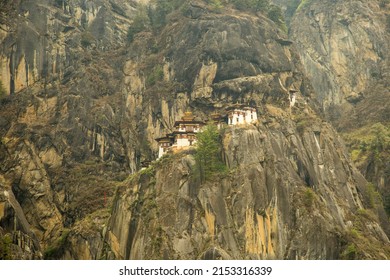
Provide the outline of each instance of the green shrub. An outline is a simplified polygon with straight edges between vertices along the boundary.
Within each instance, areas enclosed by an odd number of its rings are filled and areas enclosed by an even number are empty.
[[[351,238],[356,239],[360,237],[360,234],[357,229],[353,228],[349,231],[349,234]]]
[[[7,235],[3,236],[0,236],[0,260],[10,260],[12,259],[11,248],[12,241],[11,238]]]
[[[55,0],[54,3],[54,5],[60,8],[63,8],[64,5],[66,5],[66,0]]]
[[[281,10],[278,6],[274,5],[271,5],[268,12],[268,18],[270,19],[278,25],[283,31],[287,33],[287,26],[285,22],[283,14]]]
[[[343,259],[352,260],[356,259],[357,255],[357,250],[354,244],[349,244],[346,249],[343,251],[342,256]]]
[[[383,151],[388,151],[390,148],[390,128],[380,123],[377,123],[372,126],[372,129],[374,134],[374,138],[370,145],[371,150],[372,150],[377,154],[382,152]]]
[[[223,5],[221,1],[219,0],[207,0],[206,2],[209,4],[212,9],[212,10],[216,11],[220,11],[223,7]]]
[[[383,197],[383,199],[384,209],[389,217],[390,217],[390,193],[386,194]]]
[[[140,172],[140,176],[146,175],[147,176],[154,176],[155,174],[155,170],[154,166],[150,165],[150,166],[146,168],[141,170]]]
[[[146,81],[146,85],[148,86],[152,86],[156,84],[156,82],[163,80],[164,74],[163,67],[160,65],[156,65],[148,76],[147,75]]]
[[[312,208],[314,201],[315,197],[315,193],[309,188],[307,188],[304,193],[303,202],[306,208]]]
[[[86,31],[82,33],[81,38],[81,42],[80,40],[81,45],[85,48],[87,48],[92,45],[95,41],[95,38],[90,32]]]

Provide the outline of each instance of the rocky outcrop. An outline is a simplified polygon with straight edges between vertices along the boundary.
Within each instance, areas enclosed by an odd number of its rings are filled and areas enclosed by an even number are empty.
[[[201,1],[186,2],[181,8],[169,14],[167,24],[157,29],[147,28],[128,39],[127,32],[135,17],[138,5],[149,1],[40,1],[13,1],[12,12],[0,14],[0,33],[1,47],[0,78],[8,95],[0,99],[0,176],[5,180],[0,186],[1,193],[13,193],[20,206],[15,208],[4,195],[0,200],[6,210],[0,217],[0,227],[8,234],[20,231],[39,244],[39,253],[45,258],[66,259],[145,258],[147,251],[152,257],[177,258],[215,258],[217,253],[222,258],[260,257],[273,258],[294,258],[294,253],[277,246],[261,252],[257,244],[274,238],[272,231],[254,232],[258,225],[290,223],[290,219],[269,220],[272,213],[283,206],[269,200],[264,201],[264,214],[257,214],[258,208],[250,206],[238,214],[255,218],[238,228],[245,231],[246,235],[232,231],[223,233],[230,246],[208,247],[213,238],[219,238],[220,227],[214,223],[228,224],[230,210],[213,210],[221,201],[211,197],[210,191],[193,182],[194,188],[170,180],[162,170],[171,168],[169,164],[157,172],[161,185],[174,194],[180,184],[184,185],[181,203],[185,211],[194,210],[193,214],[177,213],[167,205],[168,215],[182,215],[176,219],[191,222],[197,209],[204,209],[204,220],[199,219],[191,230],[195,232],[200,227],[199,233],[186,233],[189,237],[166,233],[167,227],[174,224],[169,217],[162,217],[154,210],[145,216],[151,223],[152,236],[144,235],[131,224],[143,210],[136,197],[129,196],[129,201],[123,203],[116,199],[109,229],[106,233],[107,212],[116,189],[129,174],[139,171],[141,161],[155,159],[157,149],[154,138],[169,132],[175,121],[188,109],[205,120],[214,111],[223,111],[227,106],[237,102],[259,106],[259,113],[271,112],[276,115],[282,114],[281,127],[289,127],[286,112],[306,114],[310,108],[315,108],[314,92],[309,81],[305,76],[297,54],[287,37],[273,22],[261,14],[239,12],[228,8],[216,12]],[[295,256],[306,258],[336,258],[338,253],[328,251],[322,255],[304,250]],[[192,158],[188,156],[176,174],[175,180],[191,171]],[[298,105],[290,109],[288,91],[291,86],[297,90]],[[7,223],[15,217],[26,222],[25,227],[16,229]],[[226,148],[226,157],[233,170],[237,160]],[[226,177],[222,180],[234,194],[234,179]],[[153,193],[142,193],[143,199],[150,196],[161,202],[165,196],[158,197]],[[307,170],[300,170],[305,174],[313,174],[311,163],[305,162]],[[311,118],[302,121],[298,126],[300,131],[310,123]],[[368,251],[360,257],[378,257],[377,252]],[[200,197],[194,208],[188,208],[187,202]],[[159,248],[167,242],[171,249],[163,254]],[[264,176],[258,166],[251,176]],[[193,238],[208,250],[191,245]],[[357,200],[346,203],[353,208],[361,205]],[[287,245],[284,240],[294,240],[283,235],[279,244]],[[153,248],[141,249],[149,239]],[[130,195],[130,190],[125,189],[116,195]],[[207,188],[220,190],[218,185],[209,184]],[[267,134],[263,126],[253,129]],[[151,209],[156,209],[152,200],[147,198]],[[187,191],[197,191],[187,200]],[[230,241],[239,237],[249,241]],[[232,130],[240,135],[246,130]],[[345,195],[353,188],[351,182]],[[109,250],[103,240],[109,240]],[[376,222],[372,222],[372,227],[377,228]],[[290,248],[298,248],[295,242]],[[184,223],[177,228],[185,229]],[[130,251],[125,244],[133,246]],[[128,212],[127,206],[134,207]]]
[[[349,108],[363,99],[364,95],[368,93],[370,88],[379,82],[388,80],[389,71],[388,67],[389,63],[389,39],[386,25],[387,5],[384,1],[309,1],[300,5],[291,24],[291,37],[294,41],[300,54],[305,70],[315,89],[318,98],[326,110],[341,106],[341,112],[344,108]]]
[[[372,150],[364,146],[368,138],[377,137],[374,127],[383,126],[388,130],[390,101],[389,83],[390,71],[390,48],[389,26],[390,18],[390,3],[386,1],[306,1],[299,6],[294,15],[290,25],[290,36],[299,51],[306,73],[315,89],[315,96],[321,103],[328,118],[337,129],[343,134],[352,153],[354,161],[367,179],[375,184],[376,188],[382,193],[386,202],[390,188],[388,172],[388,165],[384,163],[388,159],[387,149],[376,148]],[[286,6],[291,2],[276,0]],[[382,146],[387,147],[387,141],[382,139]]]
[[[68,78],[73,75],[74,70],[80,65],[80,56],[77,54],[82,52],[82,48],[92,50],[112,50],[124,45],[126,36],[127,28],[130,24],[136,1],[129,1],[125,3],[121,1],[87,1],[83,0],[75,1],[62,0],[54,1],[41,0],[33,2],[19,1],[9,4],[13,9],[13,13],[8,12],[8,16],[0,33],[0,38],[2,42],[0,61],[0,77],[6,90],[11,94],[19,92],[43,80],[48,84]]]
[[[60,255],[53,251],[61,248],[60,243],[72,237],[62,238],[76,223],[98,209],[105,208],[115,188],[115,181],[124,177],[125,153],[121,141],[119,128],[108,132],[106,127],[119,127],[104,116],[114,116],[113,104],[102,99],[122,100],[111,96],[119,93],[116,81],[121,64],[109,57],[110,65],[103,62],[101,52],[116,50],[126,45],[126,34],[133,17],[137,1],[93,1],[42,1],[33,2],[19,1],[5,1],[1,4],[0,29],[0,79],[7,96],[1,96],[0,131],[0,175],[5,181],[0,186],[1,193],[14,194],[19,209],[5,198],[5,214],[0,216],[0,227],[11,234],[19,231],[33,239],[39,256]],[[83,258],[84,254],[73,254],[72,258]],[[8,224],[9,219],[17,221],[15,225]],[[19,252],[17,258],[24,258]],[[103,161],[111,162],[104,165]]]
[[[368,219],[364,215],[373,215],[377,210],[368,208],[366,181],[350,163],[343,147],[330,125],[318,119],[313,119],[313,123],[302,130],[298,127],[303,120],[297,117],[294,122],[285,115],[272,115],[268,113],[261,115],[259,124],[227,128],[223,134],[223,149],[229,174],[216,174],[214,179],[203,184],[197,182],[192,152],[171,155],[158,161],[148,168],[133,176],[118,189],[113,205],[113,210],[106,237],[111,252],[119,259],[294,259],[329,259],[350,258],[385,259],[389,257],[389,240],[383,229],[389,230],[388,220]],[[352,254],[348,248],[354,248]]]

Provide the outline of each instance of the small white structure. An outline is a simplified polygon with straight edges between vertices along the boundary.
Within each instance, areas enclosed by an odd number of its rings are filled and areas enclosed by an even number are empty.
[[[228,115],[229,125],[233,125],[244,124],[245,122],[245,111],[240,109],[234,109],[230,111],[229,110]]]
[[[185,133],[174,133],[174,138],[175,140],[173,145],[172,146],[180,149],[180,148],[192,146],[196,143],[196,137],[194,133],[189,133],[183,132]]]
[[[255,122],[257,119],[257,111],[255,108],[251,107],[243,107],[239,105],[237,105],[229,110],[228,111],[228,124],[230,125],[249,124]]]
[[[172,145],[171,142],[172,142],[171,138],[169,134],[166,135],[168,136],[155,139],[158,143],[159,149],[158,158],[161,158],[169,149]]]
[[[296,101],[296,94],[298,91],[293,88],[289,90],[289,97],[290,103],[290,107],[293,107],[295,105]]]

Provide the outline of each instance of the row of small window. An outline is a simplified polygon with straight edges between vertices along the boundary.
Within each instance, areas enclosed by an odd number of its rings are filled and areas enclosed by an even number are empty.
[[[176,139],[185,139],[194,140],[195,138],[195,136],[193,135],[181,134],[183,135],[178,134]]]

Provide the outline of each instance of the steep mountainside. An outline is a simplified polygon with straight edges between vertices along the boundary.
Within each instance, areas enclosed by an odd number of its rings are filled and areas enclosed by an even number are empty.
[[[390,131],[390,10],[390,1],[385,0],[371,1],[362,1],[358,0],[350,1],[290,1],[276,0],[283,5],[290,16],[295,8],[290,25],[290,36],[298,50],[306,73],[314,88],[317,100],[321,103],[328,118],[342,134],[350,149],[353,159],[367,179],[373,183],[383,195],[390,213],[390,167],[389,163]]]
[[[389,240],[374,217],[379,214],[385,227],[389,231],[387,218],[382,209],[371,200],[367,182],[349,162],[344,149],[330,125],[316,118],[311,119],[312,125],[301,127],[302,119],[290,120],[291,116],[281,110],[268,105],[258,124],[227,128],[223,134],[223,151],[229,170],[228,174],[217,174],[208,182],[201,184],[197,178],[194,160],[192,153],[173,154],[158,161],[150,167],[131,177],[117,190],[106,238],[109,244],[106,256],[118,259],[332,259],[381,259],[389,257]]]
[[[291,42],[277,24],[260,12],[238,11],[231,5],[217,8],[202,1],[169,1],[184,4],[166,11],[163,17],[142,5],[150,1],[39,0],[35,1],[5,1],[1,13],[0,79],[6,94],[0,101],[0,234],[2,247],[12,248],[15,258],[93,259],[111,258],[389,258],[388,222],[380,202],[351,164],[333,129],[318,118],[313,90]],[[257,106],[261,121],[255,126],[226,129],[223,142],[225,158],[231,172],[220,180],[203,184],[193,179],[192,155],[179,154],[167,160],[154,163],[151,169],[138,173],[141,161],[156,159],[157,147],[154,139],[170,131],[178,118],[189,109],[204,120],[213,112],[223,112],[227,106],[238,102]],[[288,88],[299,89],[296,106],[290,108]]]
[[[66,237],[76,221],[86,218],[96,210],[106,206],[115,189],[115,181],[122,180],[129,171],[126,163],[125,144],[121,136],[121,121],[122,87],[119,81],[123,80],[121,52],[126,44],[126,34],[137,5],[136,1],[41,1],[5,1],[2,12],[0,78],[6,96],[1,96],[0,129],[0,170],[2,227],[7,231],[18,231],[35,240],[35,248],[22,248],[26,251],[38,251],[38,256],[45,252],[49,258],[54,248],[61,247],[61,236]],[[9,199],[15,196],[18,204]],[[108,216],[106,211],[99,216]]]
[[[369,120],[382,121],[389,121],[389,100],[390,56],[389,33],[390,27],[388,23],[390,16],[388,1],[355,1],[307,1],[299,6],[291,23],[291,37],[297,45],[306,72],[310,78],[318,98],[337,126],[341,128],[354,127],[367,123],[367,115]],[[368,106],[368,102],[374,103],[376,101],[375,108],[363,108]],[[360,105],[362,101],[366,106]],[[348,118],[349,114],[354,114]]]

